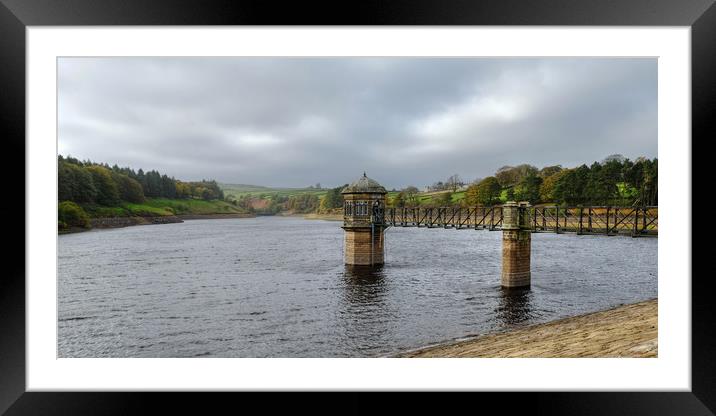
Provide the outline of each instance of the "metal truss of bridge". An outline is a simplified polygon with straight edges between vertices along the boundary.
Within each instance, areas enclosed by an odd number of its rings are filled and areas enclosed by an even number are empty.
[[[599,206],[577,207],[543,206],[533,206],[526,209],[528,230],[534,232],[568,233],[606,235],[658,236],[658,206],[636,207],[619,207]],[[432,208],[386,208],[374,205],[371,215],[371,223],[385,227],[412,227],[501,230],[503,223],[503,206],[466,208],[456,207]]]
[[[526,202],[508,202],[504,205],[491,207],[397,208],[386,207],[386,189],[365,174],[342,191],[344,202],[344,259],[346,266],[357,267],[383,265],[385,260],[385,230],[390,227],[411,227],[502,230],[502,257],[501,286],[505,288],[528,288],[531,283],[531,234],[538,232],[614,235],[658,236],[658,208],[654,206],[640,207],[616,207],[598,206],[576,207],[544,206],[531,206]]]

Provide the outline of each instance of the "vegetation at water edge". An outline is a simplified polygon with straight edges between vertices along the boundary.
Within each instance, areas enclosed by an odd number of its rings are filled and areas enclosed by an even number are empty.
[[[64,157],[60,155],[58,159],[58,228],[63,231],[72,228],[90,228],[90,218],[135,217],[149,217],[181,215],[228,214],[244,214],[248,211],[229,201],[224,200],[224,193],[215,180],[204,180],[197,182],[184,182],[153,170],[145,172],[141,168],[137,171],[127,167],[123,168],[89,161],[81,161],[70,156]]]

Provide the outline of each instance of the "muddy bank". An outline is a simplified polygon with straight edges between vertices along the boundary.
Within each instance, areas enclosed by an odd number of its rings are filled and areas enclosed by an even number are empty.
[[[428,347],[398,355],[400,357],[471,357],[496,358],[521,357],[525,358],[612,357],[657,357],[658,349],[657,335],[658,309],[658,299],[622,306],[607,310],[526,327],[502,333],[480,336],[467,340]]]

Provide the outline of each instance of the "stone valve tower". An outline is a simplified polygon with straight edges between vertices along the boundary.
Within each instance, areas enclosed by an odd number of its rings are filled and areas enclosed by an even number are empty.
[[[375,218],[376,213],[384,213],[386,189],[374,180],[367,177],[365,172],[362,177],[347,187],[341,192],[344,199],[344,220],[343,224],[344,234],[344,259],[346,265],[371,266],[384,264],[384,231],[385,227],[380,219]]]
[[[506,288],[528,288],[531,284],[531,267],[530,263],[531,251],[531,231],[529,225],[529,204],[525,202],[516,203],[511,201],[503,205],[502,246],[502,262],[501,285]]]

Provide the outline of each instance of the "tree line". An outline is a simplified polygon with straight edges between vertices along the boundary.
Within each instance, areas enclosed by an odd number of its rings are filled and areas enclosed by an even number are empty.
[[[436,182],[426,187],[429,192],[442,191],[449,190],[455,192],[466,184],[457,173],[447,178],[446,182],[440,181]]]
[[[224,193],[215,180],[203,180],[199,182],[183,182],[154,170],[145,172],[141,169],[136,171],[128,167],[111,166],[90,161],[81,161],[70,156],[65,157],[58,155],[58,198],[59,202],[68,201],[80,204],[96,204],[106,206],[115,206],[124,201],[134,203],[142,203],[147,198],[158,198],[187,199],[192,198],[208,200],[223,199]]]
[[[237,198],[232,195],[227,196],[226,200],[250,212],[261,215],[273,215],[280,212],[289,211],[298,214],[312,213],[316,212],[321,213],[327,213],[342,207],[343,203],[341,192],[348,185],[346,184],[338,187],[327,189],[324,195],[319,197],[316,193],[308,192],[289,195],[278,193],[268,193],[255,196],[247,195],[243,195]],[[323,189],[318,184],[314,187],[308,189]]]
[[[549,203],[564,205],[594,205],[645,206],[658,204],[658,159],[638,158],[634,162],[618,154],[609,156],[600,162],[595,162],[588,166],[584,164],[575,168],[564,168],[560,165],[547,166],[540,169],[532,165],[505,166],[497,170],[494,175],[475,181],[466,188],[464,199],[453,201],[451,190],[435,195],[427,205],[444,206],[459,204],[469,206],[479,205],[488,206],[499,204],[507,200],[527,201],[532,204]],[[389,201],[390,205],[395,207],[416,206],[420,204],[417,188],[411,186],[404,189]]]

